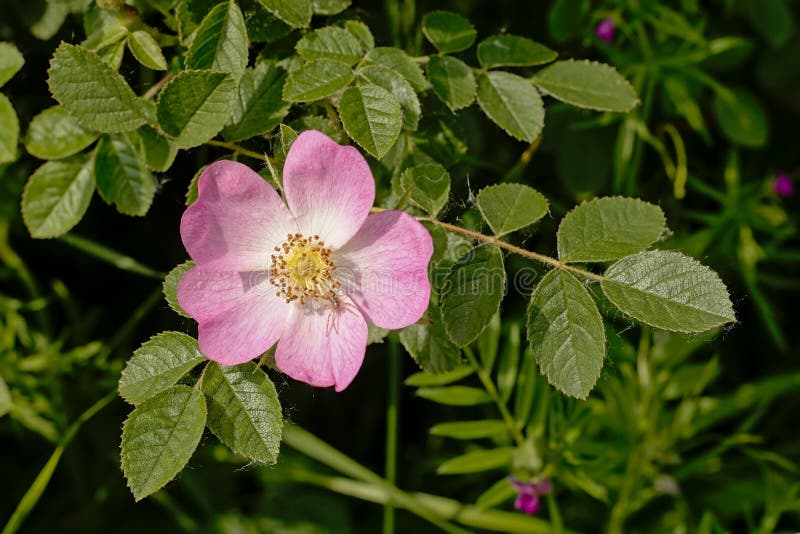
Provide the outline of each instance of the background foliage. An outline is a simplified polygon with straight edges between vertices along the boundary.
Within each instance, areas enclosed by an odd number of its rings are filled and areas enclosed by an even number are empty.
[[[775,195],[774,177],[797,172],[795,141],[798,37],[793,4],[785,0],[663,3],[651,1],[458,2],[216,1],[13,0],[0,25],[0,434],[3,487],[0,516],[31,531],[168,530],[239,532],[373,532],[396,521],[396,530],[594,531],[790,531],[800,523],[796,411],[800,379],[791,307],[798,285],[797,199]],[[340,142],[354,141],[371,159],[381,207],[403,207],[582,266],[624,258],[588,289],[576,277],[484,245],[465,257],[469,239],[429,225],[437,246],[432,274],[455,273],[481,284],[474,265],[494,265],[515,290],[502,299],[498,286],[481,293],[473,315],[453,317],[461,296],[443,289],[426,322],[389,336],[375,331],[363,372],[344,394],[318,390],[247,368],[205,367],[200,391],[175,382],[197,379],[202,359],[172,296],[182,267],[170,273],[162,291],[163,274],[187,259],[177,232],[180,213],[195,196],[197,171],[219,157],[237,157],[273,181],[296,131],[319,128]],[[630,265],[649,273],[695,270],[702,288],[715,287],[716,278],[683,255],[678,250],[717,270],[731,291],[739,324],[716,335],[665,333],[705,331],[732,318],[720,299],[693,316],[667,302],[655,319],[647,296],[631,297]],[[181,429],[172,458],[190,462],[177,481],[136,505],[120,471],[119,443],[154,425]],[[181,469],[132,446],[121,462],[136,499],[155,491]],[[549,477],[555,486],[536,519],[512,512],[508,473]],[[273,415],[291,422],[280,435],[280,419],[242,427],[225,419],[238,388],[260,397]],[[541,376],[533,354],[553,354],[546,334],[552,327],[586,332],[576,367],[540,359]],[[611,209],[621,223],[605,236],[585,230]],[[615,39],[608,43],[594,33],[603,18],[615,22]],[[553,309],[552,292],[571,294],[572,309]],[[584,200],[613,194],[640,198],[651,204],[610,198],[573,207]],[[149,357],[165,363],[157,381],[146,375]],[[410,510],[394,517],[368,501]],[[636,324],[614,306],[652,326]]]

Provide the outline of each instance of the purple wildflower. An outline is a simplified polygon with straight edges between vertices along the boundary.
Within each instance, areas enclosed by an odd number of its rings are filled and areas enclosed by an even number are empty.
[[[510,475],[509,480],[518,494],[514,507],[518,510],[528,515],[533,515],[539,510],[539,497],[550,493],[552,486],[549,480],[543,479],[538,482],[523,482]]]
[[[789,197],[793,195],[794,191],[794,187],[791,179],[788,174],[779,174],[773,182],[772,186],[774,191],[778,196],[785,197]]]
[[[615,25],[613,19],[609,18],[605,18],[598,24],[595,30],[595,33],[598,38],[609,44],[613,43],[615,32]]]

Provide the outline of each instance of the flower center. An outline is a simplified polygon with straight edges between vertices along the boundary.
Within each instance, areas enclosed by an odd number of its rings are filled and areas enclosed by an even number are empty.
[[[270,283],[277,288],[277,295],[284,298],[287,303],[298,301],[303,305],[308,298],[335,300],[336,294],[335,290],[340,287],[341,283],[332,276],[336,267],[331,258],[332,250],[325,246],[324,242],[320,240],[318,235],[306,237],[299,233],[287,234],[287,240],[275,248],[275,254],[271,255],[271,265],[269,269]]]

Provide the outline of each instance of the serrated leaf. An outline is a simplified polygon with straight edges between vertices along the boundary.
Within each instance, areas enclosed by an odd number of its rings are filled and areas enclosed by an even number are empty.
[[[432,56],[429,61],[427,67],[427,74],[434,91],[439,98],[453,111],[469,106],[475,98],[476,92],[476,82],[471,68],[458,58],[447,56]]]
[[[459,406],[473,406],[492,402],[491,397],[482,389],[465,386],[447,386],[443,387],[422,387],[417,390],[417,395],[428,400],[444,405]]]
[[[354,76],[351,67],[344,63],[324,59],[309,62],[289,73],[282,93],[284,99],[290,102],[310,102],[329,96],[344,88],[352,82]]]
[[[438,466],[436,473],[441,475],[448,474],[465,474],[474,473],[503,468],[507,470],[510,469],[514,451],[514,447],[497,447],[499,448],[484,450],[474,450],[448,460]]]
[[[298,54],[307,60],[328,59],[352,65],[361,60],[361,47],[357,39],[348,31],[339,27],[327,26],[306,34],[297,44],[295,48]]]
[[[716,93],[713,104],[714,111],[723,134],[734,143],[748,147],[761,147],[766,143],[768,136],[768,119],[762,103],[754,96],[745,90],[739,88]]]
[[[233,79],[238,81],[244,72],[248,59],[248,47],[247,32],[243,15],[237,4],[231,1],[222,3],[213,8],[203,20],[199,28],[186,57],[186,68],[194,70],[209,70],[230,73]]]
[[[252,461],[264,464],[274,464],[277,460],[281,439],[283,423],[280,404],[274,386],[266,374],[253,363],[248,363],[235,366],[222,366],[212,362],[203,375],[202,389],[208,399],[208,428],[230,449]]]
[[[380,159],[395,142],[400,133],[402,122],[402,113],[399,102],[393,95],[384,89],[375,85],[369,84],[361,87],[350,87],[342,94],[338,106],[339,114],[344,128],[350,137],[376,158]]]
[[[205,71],[186,71],[179,74],[165,86],[158,99],[157,108],[158,121],[165,133],[176,139],[176,143],[179,148],[190,148],[202,144],[219,133],[232,113],[236,90],[236,84],[229,74]]]
[[[270,12],[257,0],[246,0],[240,4],[244,12],[245,23],[249,40],[256,43],[261,42],[272,43],[290,34],[293,28],[281,20],[276,17]]]
[[[415,91],[420,92],[428,88],[428,83],[419,65],[401,49],[392,47],[377,47],[367,52],[363,62],[368,65],[380,65],[393,70],[399,73],[411,84]]]
[[[24,58],[17,48],[13,43],[5,42],[0,42],[0,88],[17,73],[21,69],[25,62]]]
[[[605,355],[605,333],[602,319],[594,301],[584,286],[570,273],[561,269],[553,269],[543,277],[533,292],[527,313],[528,340],[532,351],[541,369],[552,385],[567,395],[581,399],[586,399],[599,377]]]
[[[143,30],[139,30],[130,34],[127,41],[128,48],[139,63],[153,70],[167,70],[167,62],[158,44],[150,34]]]
[[[125,39],[109,45],[97,51],[97,55],[102,61],[111,66],[114,71],[119,71],[123,59],[126,43]]]
[[[172,386],[196,366],[207,360],[200,350],[197,341],[188,335],[177,332],[161,332],[144,343],[135,351],[122,371],[118,386],[120,395],[131,404],[136,405]]]
[[[450,270],[444,283],[441,296],[440,305],[447,334],[456,345],[461,347],[475,340],[489,323],[499,308],[505,289],[506,278],[502,254],[499,248],[493,245],[482,245],[465,253]]]
[[[94,159],[80,155],[69,159],[48,162],[39,167],[29,179],[22,196],[22,217],[32,237],[39,238],[56,237],[65,233],[77,224],[86,212],[95,189]]]
[[[696,260],[679,252],[658,250],[643,252],[623,258],[609,267],[601,284],[604,293],[617,308],[640,321],[661,329],[682,332],[702,332],[736,320],[727,289],[716,273]]]
[[[402,329],[399,334],[400,340],[406,350],[420,367],[427,372],[433,374],[441,374],[451,371],[457,367],[461,360],[461,352],[459,348],[452,344],[445,333],[441,318],[441,314],[437,308],[431,307],[421,321]]]
[[[539,192],[525,185],[512,183],[504,183],[487,187],[480,191],[476,199],[476,205],[494,233],[498,237],[533,224],[547,213],[549,206],[547,199]]]
[[[149,169],[159,172],[165,172],[170,168],[177,154],[177,146],[173,141],[167,138],[150,126],[146,125],[128,135],[129,139],[133,145],[137,147],[138,152],[144,157],[144,162]]]
[[[423,32],[427,39],[443,54],[454,53],[467,49],[474,43],[477,33],[472,24],[465,18],[455,13],[446,11],[435,11],[426,14],[423,18],[422,25]]]
[[[277,17],[291,26],[297,28],[305,27],[310,24],[312,13],[312,5],[311,0],[258,0],[263,6]]]
[[[177,298],[177,291],[180,280],[188,270],[196,265],[193,261],[189,260],[174,267],[165,277],[162,286],[162,291],[166,301],[172,310],[184,317],[191,318],[181,307]]]
[[[271,62],[261,62],[253,69],[246,70],[239,84],[238,97],[234,104],[232,117],[229,125],[222,130],[223,137],[229,141],[238,141],[269,132],[283,120],[290,108],[290,104],[282,100],[282,90],[287,77],[285,71]]]
[[[640,102],[632,85],[612,67],[605,64],[589,61],[567,60],[557,62],[539,71],[531,80],[541,90],[559,100],[577,107],[614,112],[629,112]]]
[[[430,428],[430,433],[436,436],[447,437],[455,439],[470,440],[493,437],[507,432],[506,424],[502,420],[494,419],[483,419],[485,420],[463,421],[449,422],[437,424]]]
[[[510,67],[519,67],[540,65],[555,60],[558,54],[549,48],[525,37],[504,34],[489,37],[478,44],[477,55],[480,65],[485,69],[489,69],[503,66]]]
[[[446,169],[441,165],[434,163],[419,165],[406,169],[401,176],[401,185],[406,191],[411,190],[411,199],[430,215],[434,216],[440,212],[447,202],[450,190],[450,176]]]
[[[381,87],[393,95],[398,101],[402,109],[403,127],[408,130],[416,130],[418,125],[421,113],[421,107],[418,97],[410,83],[399,73],[391,69],[378,65],[369,65],[359,70],[358,75],[370,83]]]
[[[130,414],[123,427],[121,450],[122,469],[136,501],[143,499],[161,488],[173,479],[185,466],[199,443],[205,426],[207,412],[203,395],[199,390],[185,386],[174,386],[145,401]]]
[[[343,11],[352,4],[350,0],[312,0],[312,6],[314,14],[327,15],[325,16],[335,15]]]
[[[11,162],[17,159],[17,149],[19,134],[19,122],[13,106],[6,96],[0,93],[0,164]]]
[[[447,385],[462,379],[474,373],[474,369],[468,365],[460,365],[452,370],[444,373],[438,374],[429,373],[425,371],[421,371],[413,374],[404,381],[405,385],[410,386],[421,387],[440,386]]]
[[[540,134],[544,125],[544,108],[542,100],[537,90],[525,79],[510,73],[499,71],[493,71],[484,74],[480,74],[477,81],[477,97],[479,105],[489,118],[514,138],[530,142],[534,141]]]
[[[369,50],[375,47],[375,43],[374,36],[367,25],[360,21],[356,20],[345,21],[345,28],[349,33],[355,37],[363,50]]]
[[[99,134],[85,128],[61,106],[53,106],[41,112],[32,119],[29,125],[25,140],[26,150],[32,155],[41,159],[60,159],[74,154],[81,151],[92,143],[98,138]]]
[[[120,75],[96,55],[81,47],[63,43],[56,49],[48,71],[50,89],[55,99],[73,116],[82,124],[96,131],[109,133],[133,131],[147,120],[138,99],[130,87]]]
[[[665,228],[665,216],[659,207],[634,198],[614,197],[594,198],[578,206],[564,217],[560,223],[557,236],[559,259],[568,262],[592,262],[613,260],[645,249],[659,239]]]
[[[156,183],[155,179],[147,168],[143,159],[129,143],[125,137],[119,136],[104,136],[98,144],[95,159],[95,175],[97,179],[97,190],[101,197],[109,204],[114,204],[119,212],[127,215],[142,216],[147,212],[153,200],[156,189]]]

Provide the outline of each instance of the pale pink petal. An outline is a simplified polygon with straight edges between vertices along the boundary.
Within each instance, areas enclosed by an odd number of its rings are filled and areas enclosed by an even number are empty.
[[[295,306],[286,326],[286,330],[278,343],[275,355],[276,364],[279,369],[294,379],[319,387],[335,386],[336,391],[341,391],[349,385],[362,365],[367,343],[367,325],[363,317],[347,298],[343,296],[341,307],[335,312],[327,305],[315,311],[311,306]]]
[[[201,350],[207,357],[224,365],[234,365],[248,361],[267,351],[282,335],[287,317],[290,313],[292,306],[276,296],[265,272],[241,272],[221,271],[203,266],[195,266],[184,274],[178,285],[177,297],[181,308],[198,321],[199,329],[198,341]]]
[[[366,218],[374,202],[375,186],[371,170],[362,155],[353,146],[341,146],[322,133],[315,131],[305,131],[299,135],[290,148],[283,171],[283,187],[289,209],[296,219],[302,233],[309,235],[318,235],[328,245],[336,248],[342,245],[354,235]]]
[[[335,252],[336,273],[345,291],[356,304],[370,323],[383,328],[395,329],[404,327],[414,323],[421,318],[428,306],[430,295],[430,286],[428,278],[428,266],[433,250],[431,235],[421,224],[402,211],[383,211],[369,216],[359,231],[344,247]]]
[[[226,268],[237,271],[252,271],[268,269],[272,249],[286,238],[287,234],[296,232],[297,228],[288,210],[275,190],[261,177],[247,166],[233,161],[218,161],[208,166],[199,178],[198,187],[198,200],[185,211],[181,221],[181,237],[186,249],[197,264],[214,263],[217,268]]]

